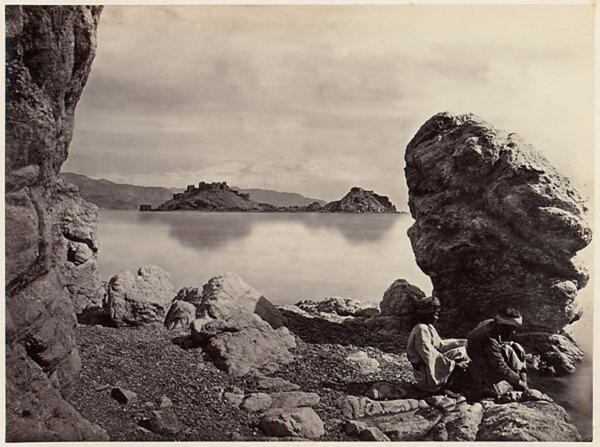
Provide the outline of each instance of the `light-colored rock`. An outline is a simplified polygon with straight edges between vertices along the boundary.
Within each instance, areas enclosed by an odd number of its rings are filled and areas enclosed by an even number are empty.
[[[365,394],[366,396],[374,400],[390,400],[401,399],[406,396],[406,390],[400,387],[390,383],[386,382],[379,382],[374,384]]]
[[[366,352],[362,351],[358,351],[358,352],[351,354],[346,357],[346,360],[351,363],[354,368],[363,374],[368,374],[373,373],[379,371],[379,363],[377,360],[370,358]]]
[[[200,304],[198,306],[197,314],[199,318],[208,317],[215,319],[230,319],[240,314],[253,313],[257,315],[276,329],[285,325],[286,320],[278,309],[258,291],[247,284],[237,274],[229,272],[212,278],[204,285]]]
[[[420,410],[416,412],[402,413],[387,415],[375,416],[364,420],[367,425],[376,427],[380,430],[393,441],[410,441],[423,439],[437,423],[441,420],[442,414],[438,411],[434,409]]]
[[[410,325],[414,316],[414,307],[418,299],[425,297],[425,293],[419,288],[411,284],[407,281],[403,279],[397,279],[385,292],[382,300],[380,306],[382,316],[388,316],[401,317],[404,325]]]
[[[160,408],[162,409],[166,408],[174,406],[173,405],[173,403],[169,397],[163,395],[161,398],[159,405]]]
[[[373,401],[366,397],[360,397],[348,395],[349,396],[343,396],[336,400],[336,404],[341,411],[344,417],[348,419],[360,419],[367,416],[379,415],[385,413],[380,402]]]
[[[329,297],[320,301],[304,300],[296,303],[296,306],[309,313],[315,315],[322,313],[336,314],[340,316],[366,317],[371,316],[377,316],[379,312],[376,304],[357,300],[349,298],[337,297]]]
[[[475,441],[484,412],[482,405],[478,402],[473,405],[466,404],[456,411],[446,414],[443,418],[440,424],[443,424],[445,433],[445,439],[433,439],[436,440],[444,440],[456,442],[459,441]]]
[[[227,392],[223,393],[223,398],[229,403],[234,406],[239,407],[242,403],[244,399],[244,395],[242,394]]]
[[[399,399],[395,400],[384,401],[380,402],[384,413],[387,414],[400,413],[418,409],[419,407],[417,399]]]
[[[244,398],[240,406],[244,410],[250,412],[261,412],[266,410],[270,408],[273,401],[270,395],[263,393],[252,393]]]
[[[114,276],[109,282],[105,310],[108,316],[110,324],[116,326],[137,326],[152,323],[162,323],[166,313],[175,294],[173,288],[170,275],[158,267],[154,266],[145,266],[139,268],[137,276],[127,270]]]
[[[279,409],[268,410],[266,414],[261,418],[260,427],[265,435],[275,437],[295,437],[313,439],[318,439],[325,434],[324,426],[322,421],[316,412],[311,408]]]
[[[538,442],[543,441],[559,442],[580,441],[580,436],[575,426],[569,424],[566,410],[552,403],[540,401],[536,402],[514,403],[492,406],[486,409],[479,429],[477,441],[521,441]]]
[[[294,391],[289,391],[287,392],[282,392],[272,395],[273,399],[271,406],[271,408],[283,408],[306,407],[311,407],[316,405],[320,402],[320,397],[318,394],[310,392]]]
[[[166,328],[170,330],[183,329],[188,330],[192,321],[196,320],[196,306],[192,303],[181,300],[177,300],[172,302],[171,306],[165,318],[164,324]]]
[[[202,346],[218,368],[226,371],[231,375],[240,376],[259,370],[277,368],[277,365],[288,363],[294,359],[289,349],[296,347],[294,338],[285,327],[274,329],[257,315],[250,313],[239,313],[225,320],[197,319],[191,324],[192,337],[194,341]]]
[[[479,322],[504,307],[514,307],[523,314],[523,325],[519,333],[540,332],[555,334],[581,316],[581,310],[575,300],[577,291],[586,286],[588,279],[587,271],[573,260],[576,253],[591,242],[592,232],[586,220],[586,205],[568,179],[559,173],[542,154],[516,135],[495,128],[477,116],[440,113],[428,120],[420,129],[405,149],[406,177],[409,190],[409,206],[415,222],[408,232],[418,265],[430,278],[444,309],[439,322],[440,330],[453,335],[465,334]],[[539,353],[543,359],[555,354],[552,349]]]

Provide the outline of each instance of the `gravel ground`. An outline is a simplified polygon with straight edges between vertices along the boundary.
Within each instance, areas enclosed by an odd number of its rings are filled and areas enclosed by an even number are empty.
[[[201,349],[184,350],[172,342],[177,334],[160,327],[126,328],[115,329],[98,326],[78,326],[77,335],[82,361],[82,371],[69,400],[85,417],[106,429],[113,441],[200,441],[259,440],[264,436],[257,428],[259,415],[246,412],[227,403],[221,396],[224,391],[249,393],[256,390],[254,377],[234,378],[219,370],[208,360],[204,360]],[[302,391],[315,392],[322,397],[315,409],[325,424],[326,434],[321,441],[350,440],[343,432],[341,415],[334,402],[344,394],[364,394],[371,384],[379,381],[410,382],[412,374],[405,355],[406,336],[386,336],[374,335],[360,327],[350,327],[321,320],[309,319],[287,312],[289,330],[296,336],[295,360],[270,376],[283,378],[299,385]],[[161,436],[142,428],[139,423],[157,409],[162,395],[172,399],[174,412],[188,429],[175,436]],[[360,349],[380,363],[379,372],[364,374],[345,358]],[[122,406],[110,396],[110,388],[100,389],[106,386],[119,386],[138,394],[138,402]]]

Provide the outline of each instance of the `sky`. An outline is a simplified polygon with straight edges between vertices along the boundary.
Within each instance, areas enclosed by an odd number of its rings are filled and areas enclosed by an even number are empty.
[[[226,181],[233,186],[287,191],[325,200],[339,199],[355,185],[389,196],[401,211],[407,209],[407,190],[404,175],[404,151],[408,142],[426,120],[438,112],[475,113],[500,129],[516,132],[539,149],[563,174],[567,175],[585,198],[592,198],[594,174],[593,6],[578,6],[364,6],[106,6],[99,25],[97,55],[76,113],[75,135],[63,170],[118,182],[150,186],[180,187],[201,181]]]

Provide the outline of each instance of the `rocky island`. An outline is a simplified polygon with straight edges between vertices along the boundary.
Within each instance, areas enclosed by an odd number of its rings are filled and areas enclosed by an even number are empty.
[[[226,182],[217,182],[209,183],[201,181],[197,186],[189,184],[184,192],[173,194],[172,198],[156,208],[148,204],[140,204],[140,211],[178,211],[182,210],[191,211],[220,212],[283,212],[306,213],[316,212],[321,213],[373,213],[377,214],[397,212],[395,207],[388,198],[358,187],[353,187],[341,200],[330,202],[324,205],[317,201],[303,206],[276,206],[265,203],[258,203],[251,199],[250,195],[229,187]]]
[[[12,442],[121,441],[347,441],[579,441],[581,437],[565,410],[542,392],[523,392],[510,404],[497,400],[467,401],[464,396],[450,393],[424,394],[415,389],[405,350],[414,305],[425,293],[401,278],[391,284],[379,303],[371,304],[335,297],[279,308],[235,273],[225,273],[175,291],[169,274],[156,266],[143,266],[136,272],[118,272],[105,284],[97,271],[97,207],[82,200],[76,188],[57,178],[72,136],[75,108],[88,77],[96,50],[96,34],[102,6],[6,6],[6,119],[6,329],[6,440]],[[442,327],[445,336],[464,334],[474,322],[490,316],[502,305],[520,307],[526,323],[523,342],[528,345],[531,368],[542,374],[570,374],[581,356],[564,328],[581,314],[575,303],[577,291],[586,286],[587,273],[571,261],[575,253],[590,243],[591,231],[584,218],[585,206],[576,191],[540,154],[517,137],[498,130],[473,115],[436,114],[424,124],[406,148],[406,170],[414,225],[409,234],[419,266],[430,276],[446,310]],[[244,197],[222,189],[218,194],[242,204]]]

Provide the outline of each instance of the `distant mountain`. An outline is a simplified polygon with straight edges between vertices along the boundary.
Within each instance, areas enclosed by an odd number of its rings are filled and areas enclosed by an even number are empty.
[[[115,209],[139,209],[140,204],[148,204],[155,208],[161,204],[172,199],[173,194],[183,192],[184,188],[147,187],[115,183],[108,180],[96,180],[83,175],[72,173],[61,173],[60,176],[67,181],[77,186],[82,197],[86,200],[102,208]],[[315,202],[324,205],[328,202],[318,199],[308,198],[296,193],[281,192],[261,189],[245,189],[233,187],[229,189],[249,194],[249,198],[255,202],[268,204],[280,207],[307,206]]]
[[[281,192],[271,190],[259,189],[244,189],[235,187],[231,187],[232,190],[237,190],[240,192],[249,194],[250,199],[260,203],[265,203],[280,207],[303,206],[307,206],[316,202],[322,205],[326,205],[328,203],[323,200],[312,198],[308,198],[297,193]]]
[[[85,200],[95,204],[100,208],[117,209],[139,209],[139,204],[149,204],[156,207],[170,199],[174,193],[182,191],[184,189],[156,187],[147,187],[125,184],[116,183],[104,179],[96,180],[77,173],[60,173],[60,177],[78,187],[81,195]]]
[[[156,210],[159,211],[174,211],[179,210],[202,211],[218,212],[223,211],[259,211],[264,212],[273,211],[277,211],[276,207],[272,205],[256,202],[250,199],[248,194],[231,189],[225,182],[208,183],[200,182],[199,186],[191,185],[182,193],[173,194],[171,199],[160,205]]]
[[[396,213],[397,211],[395,207],[387,196],[382,196],[377,194],[372,191],[365,190],[359,187],[353,187],[348,194],[338,201],[334,201],[329,203],[323,207],[326,212],[366,213]]]

